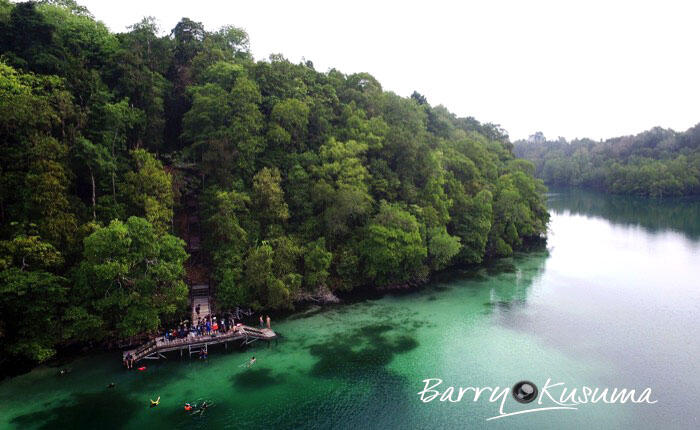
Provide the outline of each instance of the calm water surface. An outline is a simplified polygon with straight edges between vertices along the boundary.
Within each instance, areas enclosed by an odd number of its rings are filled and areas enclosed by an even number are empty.
[[[45,367],[0,383],[0,428],[131,428],[135,429],[218,428],[513,428],[699,428],[700,400],[700,202],[695,198],[663,201],[617,197],[565,190],[549,196],[552,217],[547,248],[502,260],[488,267],[454,274],[417,292],[324,309],[313,309],[275,324],[283,339],[268,349],[262,345],[246,351],[212,351],[207,363],[171,356],[169,362],[151,363],[145,372],[123,371],[117,354],[94,355],[71,363],[71,374],[58,378],[56,368]],[[438,402],[422,403],[418,394],[427,378],[442,378],[444,386],[508,387],[525,378],[541,387],[548,377],[569,387],[652,388],[653,404],[582,404],[575,410],[550,410],[485,421],[498,414],[498,403],[488,403],[487,394],[475,403],[471,394],[458,403]],[[214,405],[200,418],[184,413],[184,401],[211,400]],[[536,407],[518,404],[508,397],[505,413]],[[251,369],[239,366],[254,354],[259,362]],[[160,407],[149,409],[149,399],[161,396]],[[114,390],[105,386],[115,381]]]

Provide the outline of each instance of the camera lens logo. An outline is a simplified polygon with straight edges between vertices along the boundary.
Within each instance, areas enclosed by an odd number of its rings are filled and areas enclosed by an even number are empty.
[[[521,403],[529,403],[535,400],[538,395],[538,391],[537,386],[533,383],[529,381],[520,381],[513,386],[512,393],[513,398],[517,401]]]

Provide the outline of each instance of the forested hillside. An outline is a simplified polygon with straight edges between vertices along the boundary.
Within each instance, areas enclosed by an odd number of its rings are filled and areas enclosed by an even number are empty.
[[[569,142],[563,139],[543,142],[518,141],[514,142],[514,151],[517,156],[531,161],[536,165],[536,176],[543,179],[547,184],[562,186],[580,186],[618,193],[660,197],[665,196],[691,195],[700,194],[700,124],[680,133],[658,127],[634,136],[628,136],[609,139],[603,142],[596,142],[589,139],[576,140]]]
[[[246,32],[233,26],[211,31],[184,17],[170,33],[161,33],[151,17],[133,25],[127,33],[115,34],[70,0],[15,4],[0,0],[0,345],[2,356],[41,361],[53,356],[57,347],[77,343],[113,340],[155,330],[183,317],[187,303],[186,270],[188,257],[178,213],[200,218],[204,259],[198,262],[214,289],[219,310],[239,305],[262,309],[290,308],[300,298],[362,286],[397,285],[425,280],[431,272],[458,264],[477,264],[488,258],[507,256],[529,239],[544,235],[548,218],[541,181],[533,179],[533,164],[514,158],[507,135],[496,126],[453,115],[442,106],[432,107],[420,93],[407,98],[385,91],[371,75],[316,71],[310,61],[296,65],[277,55],[258,62],[252,57]]]

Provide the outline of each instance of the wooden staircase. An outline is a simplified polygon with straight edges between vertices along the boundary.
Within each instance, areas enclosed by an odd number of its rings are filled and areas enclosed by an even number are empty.
[[[210,302],[210,293],[209,286],[205,284],[198,285],[192,285],[190,290],[191,298],[191,320],[193,324],[196,324],[198,320],[212,314],[213,312]],[[197,308],[199,305],[199,313],[197,313]]]

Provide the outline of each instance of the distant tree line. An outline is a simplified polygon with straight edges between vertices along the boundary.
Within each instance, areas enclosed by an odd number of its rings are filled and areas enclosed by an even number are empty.
[[[529,139],[514,142],[514,153],[519,157],[532,161],[535,165],[535,175],[549,185],[586,187],[615,193],[656,197],[700,194],[700,123],[683,133],[657,127],[633,136],[618,137],[598,142],[588,139],[580,139],[569,142],[562,138],[555,141],[546,141],[541,133],[534,135]]]
[[[264,61],[253,60],[246,32],[231,26],[208,32],[200,23],[184,18],[164,37],[150,17],[115,35],[72,0],[19,3],[0,2],[0,346],[3,361],[12,356],[39,362],[52,356],[58,346],[123,338],[156,330],[184,316],[188,292],[184,281],[188,255],[175,216],[190,209],[184,200],[196,196],[201,217],[206,264],[220,310],[239,305],[262,309],[290,308],[297,299],[324,291],[348,290],[361,285],[385,286],[425,280],[431,272],[457,264],[477,264],[488,258],[510,255],[527,240],[545,234],[548,217],[543,198],[544,184],[532,177],[533,164],[514,158],[508,136],[497,126],[455,116],[442,106],[431,107],[420,93],[406,99],[384,90],[372,75],[316,71],[310,61],[295,65],[277,54]]]

